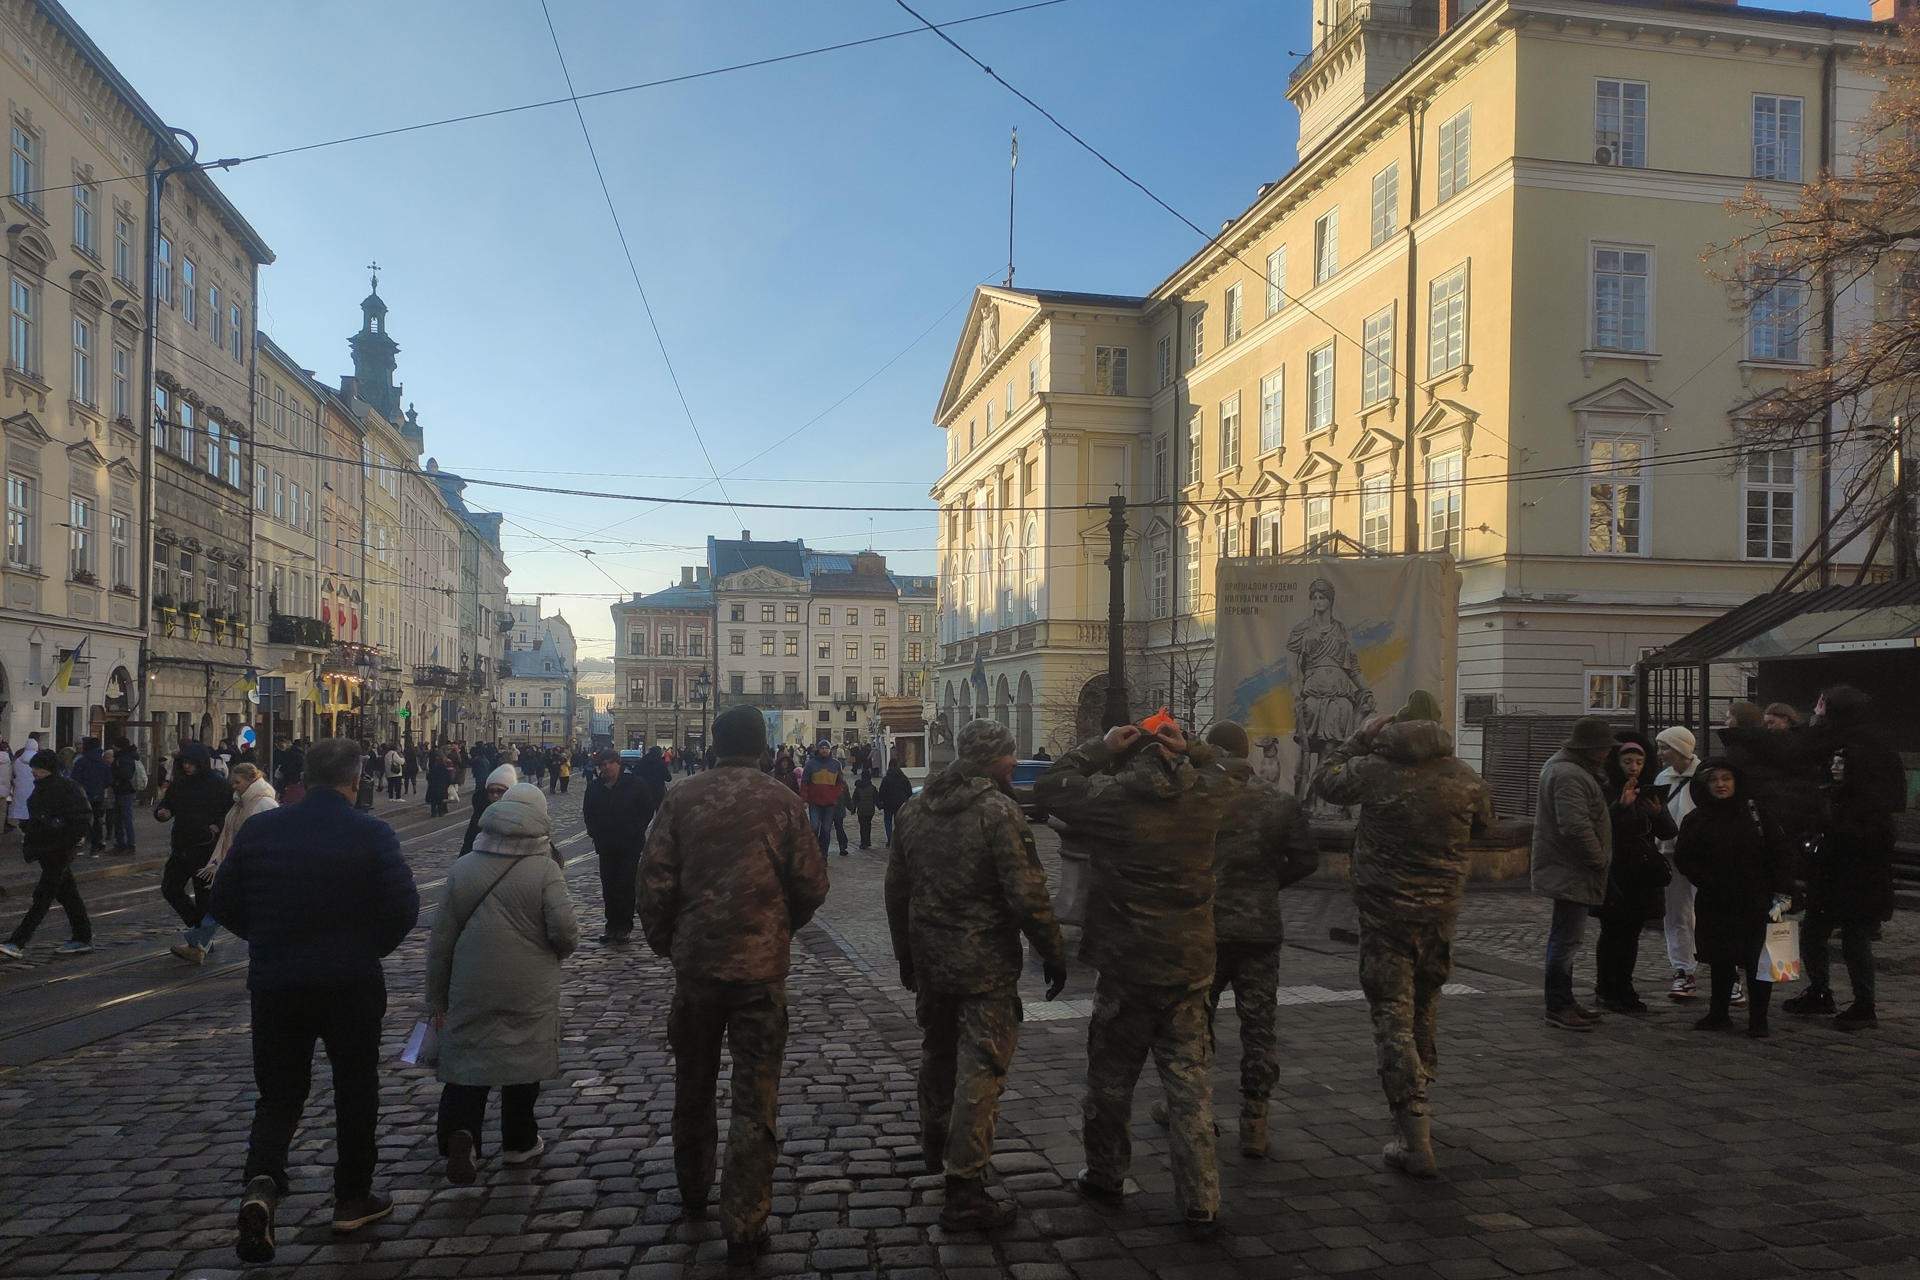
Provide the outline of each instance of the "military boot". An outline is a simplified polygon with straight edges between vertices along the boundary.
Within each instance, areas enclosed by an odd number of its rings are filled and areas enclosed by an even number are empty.
[[[1421,1104],[1400,1104],[1393,1108],[1396,1136],[1385,1145],[1382,1156],[1388,1166],[1415,1178],[1432,1178],[1437,1176],[1437,1166],[1431,1143],[1431,1117]]]
[[[1013,1203],[995,1201],[988,1195],[984,1178],[967,1178],[947,1176],[945,1180],[945,1203],[940,1216],[940,1224],[946,1231],[965,1232],[990,1232],[1011,1224],[1017,1212]]]
[[[1239,1149],[1242,1156],[1249,1159],[1265,1158],[1269,1148],[1267,1112],[1263,1109],[1256,1112],[1250,1107],[1243,1107],[1239,1124]]]

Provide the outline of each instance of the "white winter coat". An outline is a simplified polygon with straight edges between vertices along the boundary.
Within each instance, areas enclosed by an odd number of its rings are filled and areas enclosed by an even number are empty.
[[[1660,791],[1676,830],[1695,806],[1691,784],[1700,764],[1698,757],[1690,758],[1684,772],[1677,772],[1671,767],[1664,768],[1656,777],[1655,782]],[[1669,839],[1660,841],[1660,850],[1670,857],[1673,852],[1677,840]]]
[[[23,821],[28,817],[28,802],[34,787],[34,780],[29,763],[34,753],[24,749],[12,759],[12,794],[9,815],[15,823]]]
[[[229,850],[241,827],[250,817],[279,807],[274,789],[264,776],[252,782],[228,810],[213,852],[202,873],[203,878],[210,883],[214,873]]]

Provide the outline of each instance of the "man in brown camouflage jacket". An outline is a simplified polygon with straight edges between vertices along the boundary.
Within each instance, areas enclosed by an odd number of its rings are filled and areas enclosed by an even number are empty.
[[[1076,1183],[1084,1195],[1114,1203],[1122,1196],[1131,1158],[1129,1129],[1134,1085],[1151,1050],[1168,1102],[1174,1184],[1191,1235],[1208,1237],[1216,1226],[1220,1193],[1211,1100],[1212,1051],[1207,998],[1215,961],[1214,838],[1232,788],[1210,745],[1188,739],[1173,725],[1148,738],[1137,725],[1121,725],[1063,755],[1036,784],[1035,801],[1063,823],[1089,856],[1090,889],[1081,955],[1100,971],[1088,1042],[1088,1088],[1083,1113],[1087,1167]]]
[[[1220,764],[1232,784],[1215,843],[1215,970],[1210,990],[1210,1015],[1216,1015],[1222,993],[1233,988],[1242,1043],[1241,1072],[1240,1151],[1248,1159],[1266,1155],[1269,1096],[1278,1077],[1276,1021],[1279,952],[1284,937],[1278,892],[1314,872],[1319,858],[1304,811],[1296,798],[1256,776],[1251,764],[1249,736],[1239,724],[1223,720],[1209,729],[1205,740],[1221,752]],[[1164,1107],[1155,1107],[1155,1120],[1164,1120]]]
[[[825,863],[798,796],[758,768],[765,745],[765,719],[755,707],[729,709],[713,725],[719,765],[670,788],[654,820],[640,872],[640,917],[649,947],[672,960],[677,975],[667,1031],[677,1067],[672,1131],[676,1171],[685,1211],[703,1218],[714,1171],[716,1139],[715,1090],[723,1039],[733,1058],[731,1122],[718,1211],[731,1262],[747,1262],[763,1247],[777,1150],[775,1130],[779,1081],[787,1029],[786,983],[792,933],[808,922],[829,891]]]
[[[1452,738],[1438,722],[1442,712],[1432,694],[1417,689],[1397,715],[1375,717],[1325,757],[1313,780],[1313,790],[1335,804],[1362,806],[1353,843],[1352,878],[1360,925],[1360,977],[1370,1008],[1380,1074],[1397,1132],[1382,1152],[1388,1165],[1416,1177],[1436,1176],[1427,1088],[1437,1069],[1436,1020],[1440,991],[1451,971],[1451,943],[1468,872],[1467,842],[1493,820],[1490,793],[1477,772],[1454,756]]]
[[[974,720],[958,734],[959,758],[904,807],[884,883],[888,917],[902,984],[916,995],[916,1018],[925,1035],[918,1079],[923,1154],[929,1172],[945,1171],[945,1202],[940,1223],[949,1230],[990,1230],[1008,1224],[1015,1210],[989,1198],[985,1183],[1002,1087],[1014,1053],[1023,1010],[1016,987],[1022,968],[1022,933],[1042,958],[1052,1000],[1067,981],[1064,945],[1050,905],[1046,881],[1026,820],[1008,791],[1016,757],[1013,735],[996,721]]]

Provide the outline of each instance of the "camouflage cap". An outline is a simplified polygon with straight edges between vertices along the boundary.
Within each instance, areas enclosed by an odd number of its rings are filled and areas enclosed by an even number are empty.
[[[985,719],[976,719],[963,726],[957,741],[958,756],[962,764],[979,767],[987,766],[1004,757],[1016,754],[1016,747],[1012,732],[996,721]]]

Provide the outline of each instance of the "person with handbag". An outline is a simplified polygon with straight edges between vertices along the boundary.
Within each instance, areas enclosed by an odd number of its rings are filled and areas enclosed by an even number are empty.
[[[545,1148],[533,1113],[541,1081],[559,1074],[561,962],[577,948],[580,930],[554,847],[546,797],[537,785],[521,781],[484,811],[474,849],[456,860],[448,876],[446,906],[436,919],[427,953],[427,1004],[440,1032],[438,1073],[443,1085],[438,1114],[438,1139],[450,1182],[463,1186],[474,1182],[489,1091],[500,1089],[502,1163],[517,1164],[536,1159]]]
[[[1694,1024],[1697,1031],[1731,1027],[1729,1012],[1737,969],[1746,971],[1748,979],[1748,1036],[1763,1039],[1769,1034],[1768,1013],[1772,982],[1757,979],[1770,915],[1776,898],[1790,894],[1792,861],[1781,829],[1746,791],[1738,769],[1724,758],[1706,760],[1692,785],[1695,806],[1681,825],[1675,851],[1675,867],[1695,885],[1696,951],[1711,972],[1711,1002],[1708,1014]]]
[[[1614,848],[1602,902],[1589,910],[1600,926],[1595,955],[1595,999],[1600,1008],[1621,1013],[1645,1013],[1649,1009],[1632,984],[1645,921],[1663,917],[1670,871],[1659,844],[1676,836],[1678,831],[1662,799],[1659,788],[1647,780],[1648,749],[1644,739],[1634,732],[1616,734],[1619,743],[1607,762],[1606,792]]]
[[[227,811],[214,851],[206,864],[195,875],[200,884],[211,885],[217,876],[219,866],[230,852],[240,829],[249,818],[280,807],[273,788],[255,764],[243,763],[231,766],[228,783],[236,801]],[[218,929],[218,921],[209,912],[198,925],[188,929],[182,941],[170,947],[172,955],[194,966],[203,965],[211,951]]]

